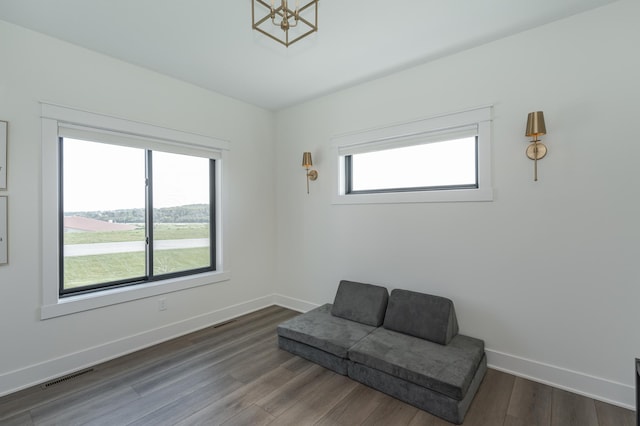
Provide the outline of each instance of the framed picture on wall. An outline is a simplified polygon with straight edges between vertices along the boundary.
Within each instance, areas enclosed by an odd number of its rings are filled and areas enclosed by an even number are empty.
[[[0,190],[7,189],[7,134],[8,123],[5,121],[0,121]]]
[[[0,265],[8,263],[8,237],[7,204],[8,196],[0,196]]]

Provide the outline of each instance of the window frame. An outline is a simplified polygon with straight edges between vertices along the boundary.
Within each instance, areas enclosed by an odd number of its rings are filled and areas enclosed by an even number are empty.
[[[154,227],[153,212],[154,204],[153,189],[154,185],[153,170],[153,153],[163,151],[144,149],[144,162],[140,166],[145,168],[145,233],[146,237],[145,250],[146,263],[145,268],[145,275],[113,281],[100,282],[70,289],[65,289],[64,278],[64,255],[59,255],[59,297],[64,298],[79,294],[103,291],[109,288],[113,288],[137,285],[150,282],[160,281],[175,277],[193,275],[204,272],[216,271],[215,244],[215,164],[216,160],[211,158],[205,158],[209,165],[209,234],[210,248],[209,259],[210,265],[206,267],[155,275],[154,270],[155,253],[154,246]],[[59,164],[60,164],[58,180],[59,186],[58,196],[59,214],[58,224],[59,230],[59,253],[64,253],[64,193],[64,139],[72,139],[60,136],[58,146]],[[95,143],[99,142],[81,140],[82,142]]]
[[[332,200],[333,204],[419,203],[433,202],[493,201],[493,193],[491,182],[491,126],[492,106],[484,106],[477,108],[371,129],[338,135],[332,138],[333,164],[335,164]],[[476,135],[476,164],[477,186],[453,186],[418,188],[385,189],[379,190],[349,192],[347,187],[349,172],[346,157],[355,154],[456,139],[461,135],[472,135]]]
[[[467,184],[434,185],[428,186],[395,187],[371,189],[363,189],[353,190],[354,171],[353,166],[353,156],[358,153],[344,155],[345,179],[345,195],[360,194],[389,193],[405,192],[428,191],[456,190],[467,189],[478,189],[478,136],[474,135],[474,164],[475,162],[474,176],[475,182]],[[425,142],[407,146],[420,146],[435,142]],[[448,138],[440,142],[454,141],[457,138]],[[381,150],[372,152],[380,152]]]
[[[230,279],[230,271],[224,267],[228,257],[223,243],[223,229],[222,178],[225,154],[229,149],[229,142],[216,138],[152,125],[43,102],[41,106],[42,138],[42,301],[40,312],[41,319],[46,319],[200,286],[226,281]],[[215,254],[215,270],[187,275],[173,276],[167,278],[126,286],[107,288],[97,291],[60,296],[60,229],[59,220],[61,207],[59,194],[60,158],[58,154],[58,143],[62,133],[71,138],[70,134],[92,134],[107,141],[116,140],[120,145],[141,147],[160,151],[204,157],[215,160],[215,171],[212,204],[214,219],[211,231],[215,238],[211,243],[211,249]]]

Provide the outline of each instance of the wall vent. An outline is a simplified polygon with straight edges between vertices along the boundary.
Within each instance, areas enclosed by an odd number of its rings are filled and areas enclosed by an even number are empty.
[[[78,377],[91,372],[95,370],[93,368],[89,368],[87,369],[81,370],[59,378],[53,380],[45,383],[41,385],[42,390],[43,389],[47,389],[47,388],[58,384]]]

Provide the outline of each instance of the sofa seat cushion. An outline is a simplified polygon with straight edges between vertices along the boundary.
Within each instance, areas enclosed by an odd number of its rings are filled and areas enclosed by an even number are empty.
[[[333,305],[331,313],[335,316],[373,326],[380,326],[383,322],[388,300],[388,290],[384,287],[375,285],[342,280],[339,285]]]
[[[361,364],[453,398],[459,401],[463,399],[484,355],[484,341],[462,335],[456,335],[449,344],[445,346],[422,339],[396,332],[383,328],[379,328],[354,345],[349,351],[349,360]]]
[[[375,327],[333,316],[331,312],[332,304],[326,304],[315,309],[286,321],[277,327],[277,332],[279,336],[311,346],[345,359],[349,348],[365,337],[375,329]]]

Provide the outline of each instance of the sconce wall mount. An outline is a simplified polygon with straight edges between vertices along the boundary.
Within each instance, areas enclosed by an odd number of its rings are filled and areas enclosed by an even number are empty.
[[[307,194],[309,194],[309,180],[313,181],[317,180],[318,176],[318,172],[315,170],[309,170],[313,165],[311,153],[309,152],[304,152],[303,154],[302,165],[306,170],[307,190]]]
[[[538,111],[536,112],[532,112],[528,114],[527,124],[525,134],[528,137],[533,137],[529,145],[526,150],[526,154],[528,158],[534,161],[534,181],[538,181],[537,161],[545,157],[547,153],[547,147],[537,138],[540,136],[546,134],[546,129],[543,111]]]

